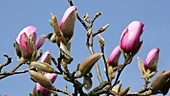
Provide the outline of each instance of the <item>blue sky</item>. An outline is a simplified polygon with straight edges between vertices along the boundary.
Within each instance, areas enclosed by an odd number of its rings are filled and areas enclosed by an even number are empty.
[[[156,47],[160,48],[160,58],[158,64],[158,72],[170,69],[169,58],[170,58],[169,53],[170,55],[169,48],[170,50],[169,41],[170,37],[169,29],[170,15],[169,11],[170,7],[169,5],[170,1],[166,0],[161,1],[161,0],[125,0],[117,0],[108,1],[104,0],[96,1],[91,1],[73,0],[74,4],[77,6],[79,14],[82,18],[87,11],[92,19],[96,11],[102,12],[102,16],[97,19],[94,25],[93,31],[97,30],[102,26],[106,24],[110,24],[109,28],[103,33],[101,34],[104,38],[106,43],[105,48],[106,57],[108,57],[113,48],[119,44],[119,39],[121,34],[124,29],[131,21],[136,20],[141,21],[145,23],[144,31],[142,35],[141,40],[143,40],[143,44],[138,54],[134,58],[132,63],[124,70],[122,75],[120,79],[123,84],[123,87],[131,86],[131,91],[136,91],[141,89],[144,82],[141,78],[141,75],[138,69],[136,57],[139,56],[144,60],[146,55],[152,48]],[[0,20],[0,59],[0,63],[5,62],[6,58],[3,57],[4,54],[8,54],[13,57],[12,62],[9,66],[5,67],[4,70],[9,70],[17,64],[17,58],[14,51],[13,43],[19,32],[25,27],[29,25],[33,25],[37,27],[37,33],[39,37],[42,34],[46,34],[53,31],[53,30],[49,23],[50,15],[51,12],[58,16],[59,21],[60,21],[65,11],[69,6],[67,0],[49,0],[51,1],[43,0],[28,0],[30,1],[22,0],[2,0],[0,3],[0,13],[1,11]],[[0,81],[0,94],[3,96],[6,92],[10,96],[28,96],[28,93],[31,92],[35,84],[29,78],[31,77],[27,73],[26,74],[11,76],[4,79]],[[78,20],[76,22],[75,31],[72,44],[71,53],[74,58],[73,63],[69,65],[69,69],[74,70],[77,64],[84,60],[90,54],[85,44],[86,40],[86,32]],[[43,47],[42,46],[43,51],[50,50],[53,56],[56,57],[58,56],[58,50],[57,45],[51,44],[47,39]],[[62,76],[58,76],[55,85],[57,88],[62,89],[67,85],[70,92],[72,85],[63,81]],[[97,41],[96,37],[94,43],[95,52],[100,52]],[[94,80],[93,87],[99,84],[96,77],[94,74],[93,82]],[[99,63],[102,73],[104,69],[101,59]],[[29,66],[26,65],[19,69],[20,70],[25,69]],[[95,68],[93,68],[92,71],[95,75],[96,73]],[[104,73],[102,77],[106,80]],[[119,61],[122,63],[122,60]]]

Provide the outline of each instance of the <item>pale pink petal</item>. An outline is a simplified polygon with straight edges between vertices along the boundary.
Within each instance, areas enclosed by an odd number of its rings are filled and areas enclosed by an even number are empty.
[[[109,56],[108,61],[108,63],[109,65],[114,67],[118,65],[119,58],[121,53],[119,44],[118,46],[116,46]]]
[[[53,84],[56,79],[57,77],[57,74],[55,73],[46,73],[45,75]]]
[[[36,32],[36,27],[32,26],[28,26],[26,27],[22,30],[21,30],[16,39],[16,41],[19,45],[20,43],[20,38],[23,33],[26,33],[28,37],[32,34]]]
[[[66,20],[71,14],[73,12],[77,10],[76,6],[72,6],[70,7],[65,11],[64,15],[61,20],[60,25],[60,29]]]
[[[49,56],[50,55],[50,51],[46,51],[42,56],[40,61],[43,62],[44,62],[48,55]]]
[[[37,44],[36,45],[37,50],[44,44],[45,40],[44,36],[42,35],[39,39]]]
[[[160,52],[159,48],[152,48],[154,49],[150,50],[146,57],[144,64],[145,69],[146,68],[150,68],[155,69],[157,68],[157,65],[159,57],[159,50]]]

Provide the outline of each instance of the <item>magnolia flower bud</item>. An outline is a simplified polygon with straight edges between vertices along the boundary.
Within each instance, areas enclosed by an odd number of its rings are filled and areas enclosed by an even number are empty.
[[[70,7],[65,11],[64,15],[61,20],[60,25],[59,25],[61,30],[63,33],[64,37],[68,39],[69,41],[72,36],[74,31],[74,27],[76,18],[76,10],[77,10],[76,6],[72,6]]]
[[[140,37],[143,31],[144,23],[139,21],[134,21],[132,22],[126,27],[121,36],[120,41],[120,48],[125,52],[131,53],[132,52],[134,54],[138,51],[141,45]]]
[[[119,92],[119,96],[126,96],[126,95],[130,89],[130,87],[127,87],[127,88]]]
[[[145,69],[150,69],[152,71],[156,71],[157,69],[157,65],[159,57],[159,50],[160,52],[159,48],[152,48],[154,49],[150,50],[146,57],[144,64]]]
[[[122,91],[122,83],[118,86],[114,86],[112,89],[112,91],[115,91],[113,92],[118,93]]]
[[[108,62],[109,66],[116,67],[118,64],[119,59],[121,52],[119,44],[118,47],[117,45],[111,53],[108,59]]]
[[[29,70],[29,72],[31,76],[31,78],[42,86],[50,90],[52,90],[56,91],[56,89],[52,84],[48,79],[46,79],[48,78],[43,75],[32,70]]]
[[[98,35],[98,41],[101,48],[104,48],[104,43],[105,45],[104,39],[99,33]]]
[[[19,34],[16,39],[15,44],[14,42],[15,46],[16,52],[19,58],[22,57],[26,59],[36,59],[32,57],[35,57],[36,53],[37,50],[44,44],[45,40],[45,39],[42,35],[38,42],[39,43],[35,44],[36,42],[36,34],[35,30],[36,32],[36,27],[32,26],[27,26],[29,27],[24,28]]]
[[[88,13],[86,13],[84,17],[84,20],[88,23],[90,23],[90,19]]]
[[[43,62],[50,64],[51,64],[51,62],[50,51],[46,51],[42,56],[40,61]]]
[[[39,70],[49,73],[56,73],[56,70],[53,69],[52,66],[51,66],[47,63],[35,61],[31,62],[30,66],[32,66],[38,69]]]
[[[170,70],[166,71],[164,71],[159,74],[151,83],[150,89],[152,90],[152,93],[156,93],[161,90],[164,86],[164,84],[166,84],[170,78]]]
[[[85,75],[88,74],[93,66],[103,54],[101,53],[97,53],[93,54],[85,59],[81,64],[80,62],[79,69],[81,73],[81,75]]]
[[[103,26],[98,30],[98,32],[102,32],[106,30],[109,26],[109,24],[107,24]]]

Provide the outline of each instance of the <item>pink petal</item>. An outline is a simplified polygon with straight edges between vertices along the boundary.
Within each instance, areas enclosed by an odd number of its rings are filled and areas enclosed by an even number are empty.
[[[76,6],[72,6],[70,7],[66,10],[62,19],[61,20],[60,25],[60,29],[64,23],[71,14],[73,12],[77,10]]]
[[[45,75],[53,84],[56,79],[57,77],[57,74],[53,73],[46,73]]]
[[[144,67],[147,68],[150,66],[156,67],[157,65],[159,54],[159,50],[160,52],[159,48],[152,48],[154,49],[150,50],[146,57],[144,64]],[[156,62],[155,63],[155,61],[156,61]]]
[[[16,39],[16,41],[19,45],[20,43],[20,38],[23,33],[26,33],[28,37],[32,34],[35,33],[36,29],[36,27],[32,26],[28,26],[26,27],[22,30],[21,30]],[[36,39],[35,35],[34,36]]]
[[[29,53],[29,48],[27,44],[26,43],[28,38],[26,34],[27,33],[23,33],[21,36],[20,41],[20,43],[19,43],[21,47],[23,47],[26,51],[27,52]]]
[[[39,83],[36,83],[36,90],[39,91],[41,91],[39,92],[43,95],[41,96],[46,96],[48,94],[48,90],[40,85]]]
[[[144,23],[139,21],[134,21],[132,22],[126,27],[121,36],[120,45],[121,48],[126,52],[132,52],[136,50],[137,50],[138,47],[140,43],[140,37],[143,31]]]
[[[47,89],[43,87],[38,83],[36,85],[36,90],[39,90],[42,94],[42,96],[47,96],[48,92],[49,92],[48,89]],[[47,77],[53,84],[57,76],[57,74],[53,73],[47,73],[46,72],[45,77]]]
[[[44,44],[45,40],[44,36],[42,35],[39,39],[37,45],[36,43],[37,50]]]
[[[111,53],[108,59],[109,66],[110,65],[114,67],[118,65],[118,61],[121,53],[119,44],[118,46],[115,47]]]
[[[128,35],[127,37],[128,29],[126,27],[121,36],[120,45],[121,49],[127,50],[126,49],[126,45],[127,39]]]
[[[49,56],[50,55],[50,51],[46,51],[42,56],[40,61],[43,62],[44,62],[48,55]]]

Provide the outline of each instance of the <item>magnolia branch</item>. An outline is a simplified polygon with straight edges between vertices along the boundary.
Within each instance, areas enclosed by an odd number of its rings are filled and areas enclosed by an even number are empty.
[[[25,70],[14,72],[4,72],[0,73],[0,79],[2,79],[8,76],[11,76],[12,75],[25,73],[34,68],[30,68]]]
[[[7,60],[4,64],[0,64],[0,73],[2,69],[5,65],[6,66],[12,62],[12,57],[7,56],[9,55],[5,55],[3,56],[7,58]]]
[[[92,20],[92,22],[89,24],[89,26],[86,25],[86,23],[80,18],[79,14],[77,13],[77,18],[81,23],[82,24],[88,33],[89,29],[91,29],[95,20],[96,20],[97,17],[99,17],[101,15],[101,13],[95,15],[94,19]],[[87,43],[86,43],[91,54],[94,54],[94,51],[92,45],[93,45],[93,35],[92,38],[91,37],[90,44],[89,43],[88,41],[89,41],[89,38],[87,38]],[[96,67],[97,76],[100,83],[103,82],[103,80],[101,75],[100,68],[99,68],[99,65],[96,62],[95,67]],[[74,4],[73,4],[72,0],[68,0],[69,3],[70,3],[70,6],[73,6]],[[89,45],[91,45],[89,46]]]

